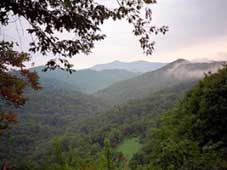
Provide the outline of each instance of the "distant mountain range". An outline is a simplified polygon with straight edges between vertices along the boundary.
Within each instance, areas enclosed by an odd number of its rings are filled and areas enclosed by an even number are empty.
[[[121,69],[126,70],[132,72],[139,72],[143,73],[151,71],[153,71],[162,67],[165,65],[166,65],[166,63],[154,62],[140,61],[128,62],[114,61],[110,63],[96,65],[90,68],[90,69],[98,71],[108,70],[117,69]]]
[[[216,71],[220,66],[223,62],[198,63],[194,63],[183,59],[179,59],[169,64],[157,63],[151,63],[144,61],[138,61],[129,63],[125,63],[117,61],[108,64],[100,65],[95,66],[90,69],[79,70],[71,74],[68,73],[61,70],[50,71],[46,72],[42,72],[43,66],[33,68],[31,69],[37,71],[40,77],[40,81],[43,86],[50,85],[63,89],[68,89],[81,92],[89,95],[91,94],[95,94],[95,96],[103,98],[110,100],[112,99],[120,103],[124,100],[134,99],[138,98],[142,98],[146,95],[148,95],[154,91],[160,90],[165,87],[169,87],[186,81],[198,80],[202,78],[204,74],[210,71]],[[149,69],[154,70],[145,73],[141,73],[141,72]]]
[[[189,81],[191,85],[193,81],[194,83],[201,79],[204,75],[204,73],[213,72],[217,71],[221,66],[224,62],[201,63],[193,63],[189,61],[183,59],[179,59],[159,69],[152,72],[148,72],[133,78],[115,83],[105,89],[101,90],[94,96],[105,99],[106,101],[109,100],[113,105],[123,103],[129,100],[140,99],[151,95],[154,93],[163,89],[182,84],[187,84]]]
[[[39,66],[41,67],[36,67],[31,69],[36,71],[40,77],[41,84],[51,84],[59,87],[64,89],[69,89],[82,92],[86,94],[91,94],[97,92],[97,91],[107,87],[116,82],[132,78],[139,75],[139,73],[131,72],[130,72],[126,70],[108,70],[98,71],[87,69],[83,70],[79,70],[70,74],[67,72],[60,70],[59,70],[44,72],[41,70],[45,67],[43,66]]]

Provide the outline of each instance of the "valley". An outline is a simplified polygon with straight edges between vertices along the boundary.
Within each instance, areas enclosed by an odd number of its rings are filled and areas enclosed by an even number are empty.
[[[93,156],[103,151],[101,150],[106,147],[105,139],[108,139],[115,154],[120,153],[129,161],[135,159],[134,155],[141,152],[146,142],[150,128],[154,128],[158,127],[158,123],[161,116],[179,102],[184,97],[186,92],[204,77],[204,73],[215,72],[222,66],[223,62],[203,63],[192,63],[186,60],[181,59],[168,64],[154,71],[145,73],[138,73],[121,70],[96,71],[86,70],[78,71],[70,75],[61,71],[53,72],[41,72],[42,67],[34,68],[39,74],[43,89],[39,91],[33,91],[27,89],[26,94],[30,98],[24,107],[18,109],[12,108],[12,111],[18,112],[18,123],[13,126],[0,141],[0,159],[7,159],[18,165],[25,157],[29,160],[35,160],[35,167],[38,168],[45,163],[45,156],[54,152],[53,141],[61,145],[65,145],[62,152],[70,153],[69,147],[74,148],[74,151],[82,157]],[[53,163],[55,160],[48,160]]]

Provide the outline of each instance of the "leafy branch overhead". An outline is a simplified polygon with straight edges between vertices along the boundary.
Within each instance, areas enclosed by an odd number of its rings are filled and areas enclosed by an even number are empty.
[[[16,16],[25,18],[30,24],[31,28],[27,29],[28,33],[36,37],[34,39],[30,44],[30,51],[35,52],[39,52],[45,55],[50,52],[55,55],[58,54],[65,57],[71,57],[79,53],[89,54],[94,46],[94,42],[104,39],[106,35],[102,34],[100,27],[104,22],[106,20],[110,19],[117,20],[126,19],[128,23],[133,25],[134,28],[133,33],[139,37],[139,41],[144,52],[148,55],[152,54],[154,47],[154,41],[152,41],[151,34],[160,32],[165,34],[169,27],[164,26],[159,29],[151,24],[152,18],[152,12],[149,5],[157,2],[154,0],[117,0],[119,6],[117,8],[111,9],[92,0],[41,0],[37,1],[31,0],[2,0],[0,5],[1,13],[0,21],[3,25],[7,25],[11,16]],[[56,35],[56,32],[60,33],[67,32],[75,34],[71,39],[63,39]],[[55,59],[51,61],[56,63],[47,63],[47,68],[53,69],[60,66]],[[65,68],[70,68],[73,66],[66,61]],[[143,12],[146,16],[142,16]]]

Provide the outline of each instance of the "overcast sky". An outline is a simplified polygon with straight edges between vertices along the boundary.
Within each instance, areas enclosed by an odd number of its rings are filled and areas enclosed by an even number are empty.
[[[153,5],[153,24],[160,26],[165,25],[169,26],[170,30],[165,36],[153,36],[156,41],[155,51],[153,55],[149,56],[144,55],[140,47],[136,37],[133,36],[132,31],[132,27],[123,21],[114,22],[112,21],[107,21],[102,27],[102,31],[108,36],[105,40],[97,43],[89,56],[83,55],[74,56],[71,61],[75,66],[75,68],[85,68],[97,64],[111,62],[115,60],[126,61],[142,60],[166,62],[172,61],[178,58],[183,58],[193,60],[227,60],[227,0],[158,0],[157,4]],[[30,38],[26,33],[22,31],[19,21],[17,24],[13,24],[7,28],[1,28],[1,33],[4,32],[4,38],[10,39],[17,39],[22,46],[23,51],[27,49],[27,45],[26,45]],[[36,54],[32,57],[36,65],[43,65],[51,56],[47,57]],[[115,4],[114,0],[98,0],[101,2],[111,6]],[[2,33],[0,39],[3,39]],[[26,24],[22,22],[21,25]]]

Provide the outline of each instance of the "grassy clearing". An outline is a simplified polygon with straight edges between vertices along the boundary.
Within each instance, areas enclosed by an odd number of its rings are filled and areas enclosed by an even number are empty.
[[[121,144],[119,144],[116,150],[118,151],[116,152],[122,152],[127,159],[130,160],[133,156],[136,153],[141,149],[142,145],[139,141],[139,138],[135,137],[131,138],[129,138],[124,140]]]

